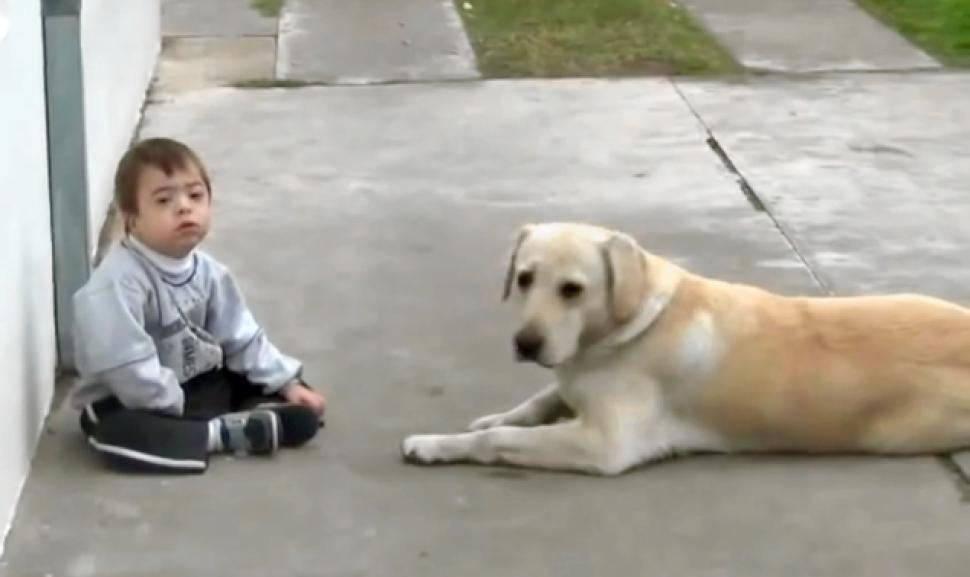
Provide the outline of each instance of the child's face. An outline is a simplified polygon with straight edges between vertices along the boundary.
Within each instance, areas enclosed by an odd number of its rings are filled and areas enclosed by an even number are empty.
[[[130,232],[152,249],[174,258],[184,257],[204,239],[210,229],[210,195],[197,166],[187,161],[183,170],[174,170],[169,177],[159,167],[145,166],[139,176],[137,192],[138,214],[128,215]]]

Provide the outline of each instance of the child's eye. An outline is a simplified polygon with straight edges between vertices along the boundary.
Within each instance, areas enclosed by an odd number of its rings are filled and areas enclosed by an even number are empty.
[[[156,204],[160,205],[164,205],[169,203],[170,199],[167,197],[158,197],[156,200]]]
[[[194,191],[190,193],[190,198],[193,200],[202,200],[204,197],[204,193],[203,193],[199,191]]]

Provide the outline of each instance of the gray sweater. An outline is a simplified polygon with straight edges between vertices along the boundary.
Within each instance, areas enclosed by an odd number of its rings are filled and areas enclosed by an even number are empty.
[[[71,403],[77,410],[92,402],[113,395],[129,408],[149,409],[179,415],[184,411],[184,395],[181,385],[199,374],[221,367],[243,374],[252,382],[262,385],[264,394],[276,392],[302,372],[302,363],[277,351],[246,306],[241,293],[227,268],[199,249],[180,261],[164,258],[130,237],[113,248],[81,289],[74,296],[75,320],[75,361],[82,380],[71,393]]]

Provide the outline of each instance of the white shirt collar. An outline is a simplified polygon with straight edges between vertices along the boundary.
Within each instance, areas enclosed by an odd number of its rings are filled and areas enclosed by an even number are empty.
[[[173,258],[162,254],[150,248],[133,235],[128,235],[127,240],[137,251],[151,261],[151,263],[164,273],[174,277],[181,277],[190,273],[194,269],[195,249],[182,258]]]

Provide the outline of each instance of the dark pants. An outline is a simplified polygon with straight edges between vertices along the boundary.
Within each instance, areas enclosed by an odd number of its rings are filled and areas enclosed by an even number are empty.
[[[184,384],[185,408],[183,416],[175,417],[151,411],[125,408],[117,398],[111,397],[92,403],[83,409],[80,416],[80,424],[92,447],[105,458],[108,464],[120,469],[177,473],[202,473],[208,468],[208,423],[212,418],[230,412],[248,409],[263,402],[280,402],[282,397],[262,395],[262,386],[251,383],[241,375],[225,370],[218,370],[199,375]]]

